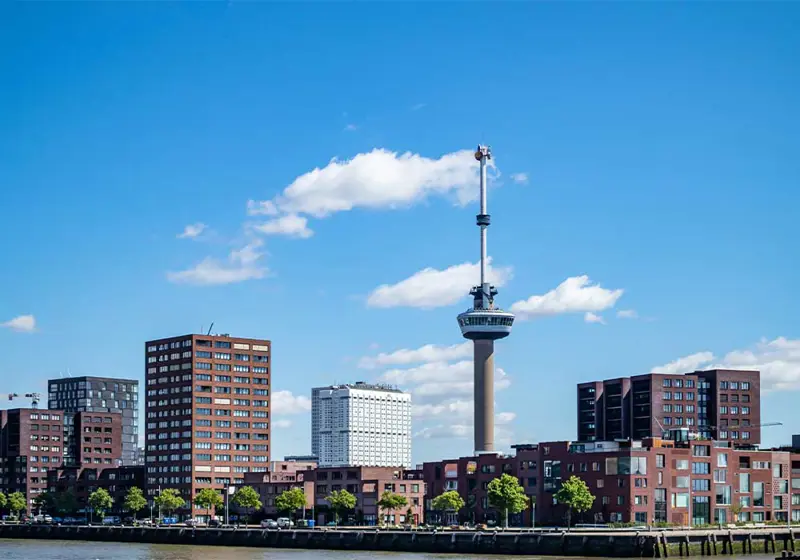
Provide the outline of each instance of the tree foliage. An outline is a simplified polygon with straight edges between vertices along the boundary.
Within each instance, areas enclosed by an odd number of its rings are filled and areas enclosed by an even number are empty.
[[[465,506],[465,502],[458,492],[454,490],[447,491],[438,496],[433,499],[431,504],[433,509],[439,511],[453,511],[457,512]]]
[[[184,500],[177,489],[168,488],[160,491],[154,498],[154,504],[168,514],[182,507],[187,503]]]
[[[209,488],[204,488],[197,493],[194,498],[194,504],[206,510],[209,515],[212,508],[218,508],[222,506],[224,502],[222,497],[216,490]]]
[[[518,513],[527,507],[529,500],[524,491],[517,478],[508,474],[502,474],[501,477],[493,479],[488,485],[488,500],[490,505],[502,512],[504,526],[508,527],[508,517],[510,513]]]
[[[292,488],[281,493],[275,500],[275,506],[279,511],[291,514],[302,508],[306,505],[306,497],[302,488]]]
[[[58,514],[65,515],[75,512],[78,508],[78,501],[75,493],[71,490],[57,492],[54,497],[54,508]]]
[[[34,497],[33,502],[33,507],[39,512],[43,512],[50,513],[54,509],[55,505],[55,497],[52,493],[48,492],[41,492]]]
[[[341,513],[354,509],[356,505],[356,497],[347,491],[345,490],[338,490],[336,491],[332,491],[326,498],[326,500],[329,504],[335,515],[337,524]]]
[[[231,499],[232,502],[236,505],[247,510],[253,511],[262,507],[259,494],[251,486],[245,486],[240,488],[236,491]]]
[[[145,498],[141,489],[137,487],[131,487],[128,491],[125,498],[123,508],[132,514],[135,519],[138,512],[147,506],[147,501]]]
[[[12,493],[7,496],[7,506],[13,515],[17,515],[21,512],[27,510],[27,503],[25,495],[18,491]]]
[[[383,492],[377,504],[379,509],[387,513],[389,512],[407,506],[408,503],[405,497],[387,490]]]
[[[105,514],[113,505],[113,500],[108,491],[103,488],[99,488],[90,494],[88,501],[93,510],[98,513],[99,517],[102,518]]]
[[[555,493],[554,497],[558,503],[563,504],[568,506],[568,526],[571,526],[571,518],[573,510],[579,513],[587,511],[592,507],[595,499],[585,482],[577,476],[573,475],[567,480],[562,482],[561,488]]]
[[[5,494],[1,492],[0,493],[0,510],[4,509],[6,506],[8,502],[8,500]]]

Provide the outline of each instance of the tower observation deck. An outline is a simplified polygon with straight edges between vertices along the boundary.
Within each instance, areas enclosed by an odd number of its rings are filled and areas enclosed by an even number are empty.
[[[472,287],[470,293],[473,297],[473,307],[458,315],[457,319],[463,336],[473,341],[474,349],[474,444],[476,453],[494,452],[494,341],[508,336],[512,330],[514,315],[495,306],[494,298],[498,292],[489,282],[486,274],[487,254],[486,233],[491,221],[487,209],[486,165],[491,158],[490,148],[486,146],[478,146],[474,156],[480,163],[480,213],[475,217],[480,230],[480,285]]]

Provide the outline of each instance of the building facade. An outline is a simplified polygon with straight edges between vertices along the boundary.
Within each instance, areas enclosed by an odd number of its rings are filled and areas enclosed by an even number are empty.
[[[73,466],[79,466],[78,458],[79,444],[72,421],[74,412],[109,412],[119,414],[122,422],[121,426],[122,462],[126,465],[136,464],[139,430],[139,384],[138,380],[101,377],[82,376],[48,380],[48,408],[62,410],[69,413],[65,427],[64,463]]]
[[[125,498],[130,488],[135,487],[142,489],[144,485],[145,472],[143,466],[124,466],[101,469],[93,467],[65,467],[57,469],[51,469],[47,474],[47,491],[54,494],[69,492],[74,496],[75,511],[56,511],[57,514],[70,515],[90,507],[88,502],[89,496],[96,490],[103,487],[113,499],[113,505],[105,514],[118,516],[123,518],[132,515],[124,509]],[[150,514],[150,509],[138,513],[137,517],[142,518]]]
[[[93,467],[98,470],[122,466],[124,440],[124,428],[122,415],[118,413],[104,412],[79,412],[75,414],[64,414],[73,426],[77,448],[73,463],[64,463],[69,466],[86,467]]]
[[[530,526],[533,516],[537,524],[566,525],[567,507],[556,503],[553,497],[565,479],[576,476],[584,481],[595,498],[592,509],[572,520],[587,523],[629,522],[634,523],[666,523],[697,526],[717,523],[785,521],[800,521],[800,454],[787,450],[763,450],[734,447],[730,441],[699,440],[680,442],[652,438],[640,441],[586,442],[550,442],[518,447],[515,456],[485,455],[425,464],[423,470],[428,490],[426,497],[426,515],[434,519],[443,514],[431,510],[430,500],[447,490],[457,490],[467,504],[459,514],[459,520],[476,522],[499,521],[498,513],[489,506],[486,490],[489,481],[504,472],[517,477],[531,501],[530,509],[510,518],[510,523],[519,526]]]
[[[652,374],[583,383],[577,385],[578,417],[578,440],[587,442],[658,437],[675,428],[686,430],[701,437],[750,445],[759,445],[761,440],[760,375],[759,371],[709,370],[678,375]]]
[[[295,488],[299,488],[303,490],[306,497],[306,510],[309,515],[313,509],[314,501],[314,484],[312,478],[306,479],[308,474],[317,467],[316,462],[282,461],[275,461],[270,463],[270,468],[268,472],[254,473],[246,473],[244,480],[244,484],[253,488],[259,493],[264,515],[270,518],[289,513],[279,511],[275,503],[276,498],[285,491]],[[297,516],[303,518],[302,514]]]
[[[354,384],[340,385],[312,389],[312,454],[317,457],[321,467],[338,466],[364,466],[411,467],[411,395],[394,388],[358,382]]]
[[[160,487],[178,489],[188,505],[179,515],[191,515],[190,505],[195,494],[206,487],[223,492],[227,487],[241,484],[246,473],[267,471],[269,466],[271,358],[270,340],[232,337],[228,335],[185,335],[146,342],[145,346],[146,376],[146,490],[148,499],[152,499]]]
[[[26,495],[29,511],[37,495],[47,490],[47,473],[61,466],[63,461],[64,412],[56,410],[25,409],[21,408],[0,411],[0,491],[7,494],[19,491]]]
[[[380,524],[382,515],[389,524],[421,523],[424,518],[425,483],[421,471],[389,467],[322,467],[305,472],[304,480],[313,482],[315,519],[319,526],[335,520],[326,498],[334,491],[345,490],[356,496],[356,505],[353,512],[346,515],[344,522],[369,525]],[[405,497],[408,505],[397,511],[381,512],[377,505],[381,495],[385,490]],[[410,508],[412,519],[407,515]]]

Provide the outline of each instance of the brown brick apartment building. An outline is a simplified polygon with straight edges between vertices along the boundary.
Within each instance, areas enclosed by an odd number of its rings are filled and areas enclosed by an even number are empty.
[[[527,526],[531,523],[530,515],[534,510],[537,524],[564,524],[565,507],[554,503],[553,496],[563,481],[574,475],[584,480],[596,498],[592,509],[581,517],[582,522],[663,522],[697,525],[734,522],[734,505],[742,506],[737,518],[742,521],[786,521],[788,514],[795,521],[800,521],[800,454],[783,451],[736,448],[729,442],[702,440],[679,443],[657,439],[643,441],[574,443],[570,442],[551,442],[517,447],[516,456],[482,456],[425,464],[423,468],[427,484],[426,509],[432,519],[441,514],[430,510],[430,500],[448,489],[457,490],[468,505],[459,515],[461,521],[483,522],[497,519],[497,513],[487,506],[486,483],[503,472],[515,475],[536,504],[534,509],[510,518],[511,524]]]
[[[760,375],[759,371],[709,370],[678,375],[652,374],[582,383],[577,386],[578,441],[611,441],[615,439],[638,439],[657,437],[674,428],[685,428],[704,437],[757,446],[761,442]]]
[[[332,467],[316,469],[305,473],[305,481],[311,481],[314,485],[314,501],[316,522],[321,525],[334,520],[333,513],[329,511],[328,502],[324,499],[334,490],[346,490],[356,497],[356,506],[351,521],[360,524],[372,525],[379,524],[381,513],[377,505],[382,492],[389,491],[405,496],[409,504],[400,511],[390,512],[389,523],[407,523],[406,511],[410,506],[414,516],[413,523],[420,523],[424,518],[425,483],[421,471],[389,467]]]
[[[92,466],[96,469],[102,469],[116,467],[121,464],[123,455],[123,432],[122,417],[120,413],[79,412],[70,416],[74,417],[76,464],[85,467]]]
[[[151,500],[159,488],[177,488],[189,504],[198,490],[212,488],[223,491],[226,486],[241,484],[246,473],[267,471],[270,456],[269,447],[270,432],[269,421],[271,344],[268,340],[232,337],[228,335],[186,335],[150,341],[145,344],[146,378],[146,494]],[[189,515],[191,510],[187,507],[180,515]]]
[[[78,510],[88,508],[88,498],[96,489],[103,488],[110,494],[113,500],[113,507],[105,514],[119,516],[124,518],[132,514],[124,510],[124,502],[129,489],[133,487],[144,488],[145,466],[122,466],[107,468],[83,467],[64,467],[47,471],[47,491],[52,493],[69,492],[73,493]],[[139,513],[138,517],[144,517],[151,512],[147,510]],[[65,512],[69,515],[75,512]]]
[[[47,472],[61,466],[63,459],[64,416],[62,411],[19,408],[0,411],[0,491],[6,493],[21,492],[26,495],[30,509],[34,499],[40,493],[47,490]]]
[[[246,473],[244,477],[244,484],[253,488],[258,492],[263,506],[262,511],[269,518],[274,518],[284,512],[279,512],[275,504],[275,499],[282,493],[293,488],[299,488],[303,490],[306,497],[306,507],[308,515],[312,512],[314,504],[314,486],[313,477],[306,478],[309,473],[317,467],[317,463],[313,461],[272,461],[268,472]]]

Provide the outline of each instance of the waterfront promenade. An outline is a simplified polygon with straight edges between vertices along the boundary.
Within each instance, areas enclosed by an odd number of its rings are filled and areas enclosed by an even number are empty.
[[[795,551],[799,534],[786,528],[776,528],[699,531],[679,531],[589,530],[557,531],[514,530],[481,532],[469,531],[407,531],[377,530],[373,528],[297,530],[160,528],[84,526],[1,525],[0,538],[15,539],[114,542],[322,550],[373,551],[434,553],[606,557],[656,557],[705,556],[737,554],[780,554],[782,550]]]

